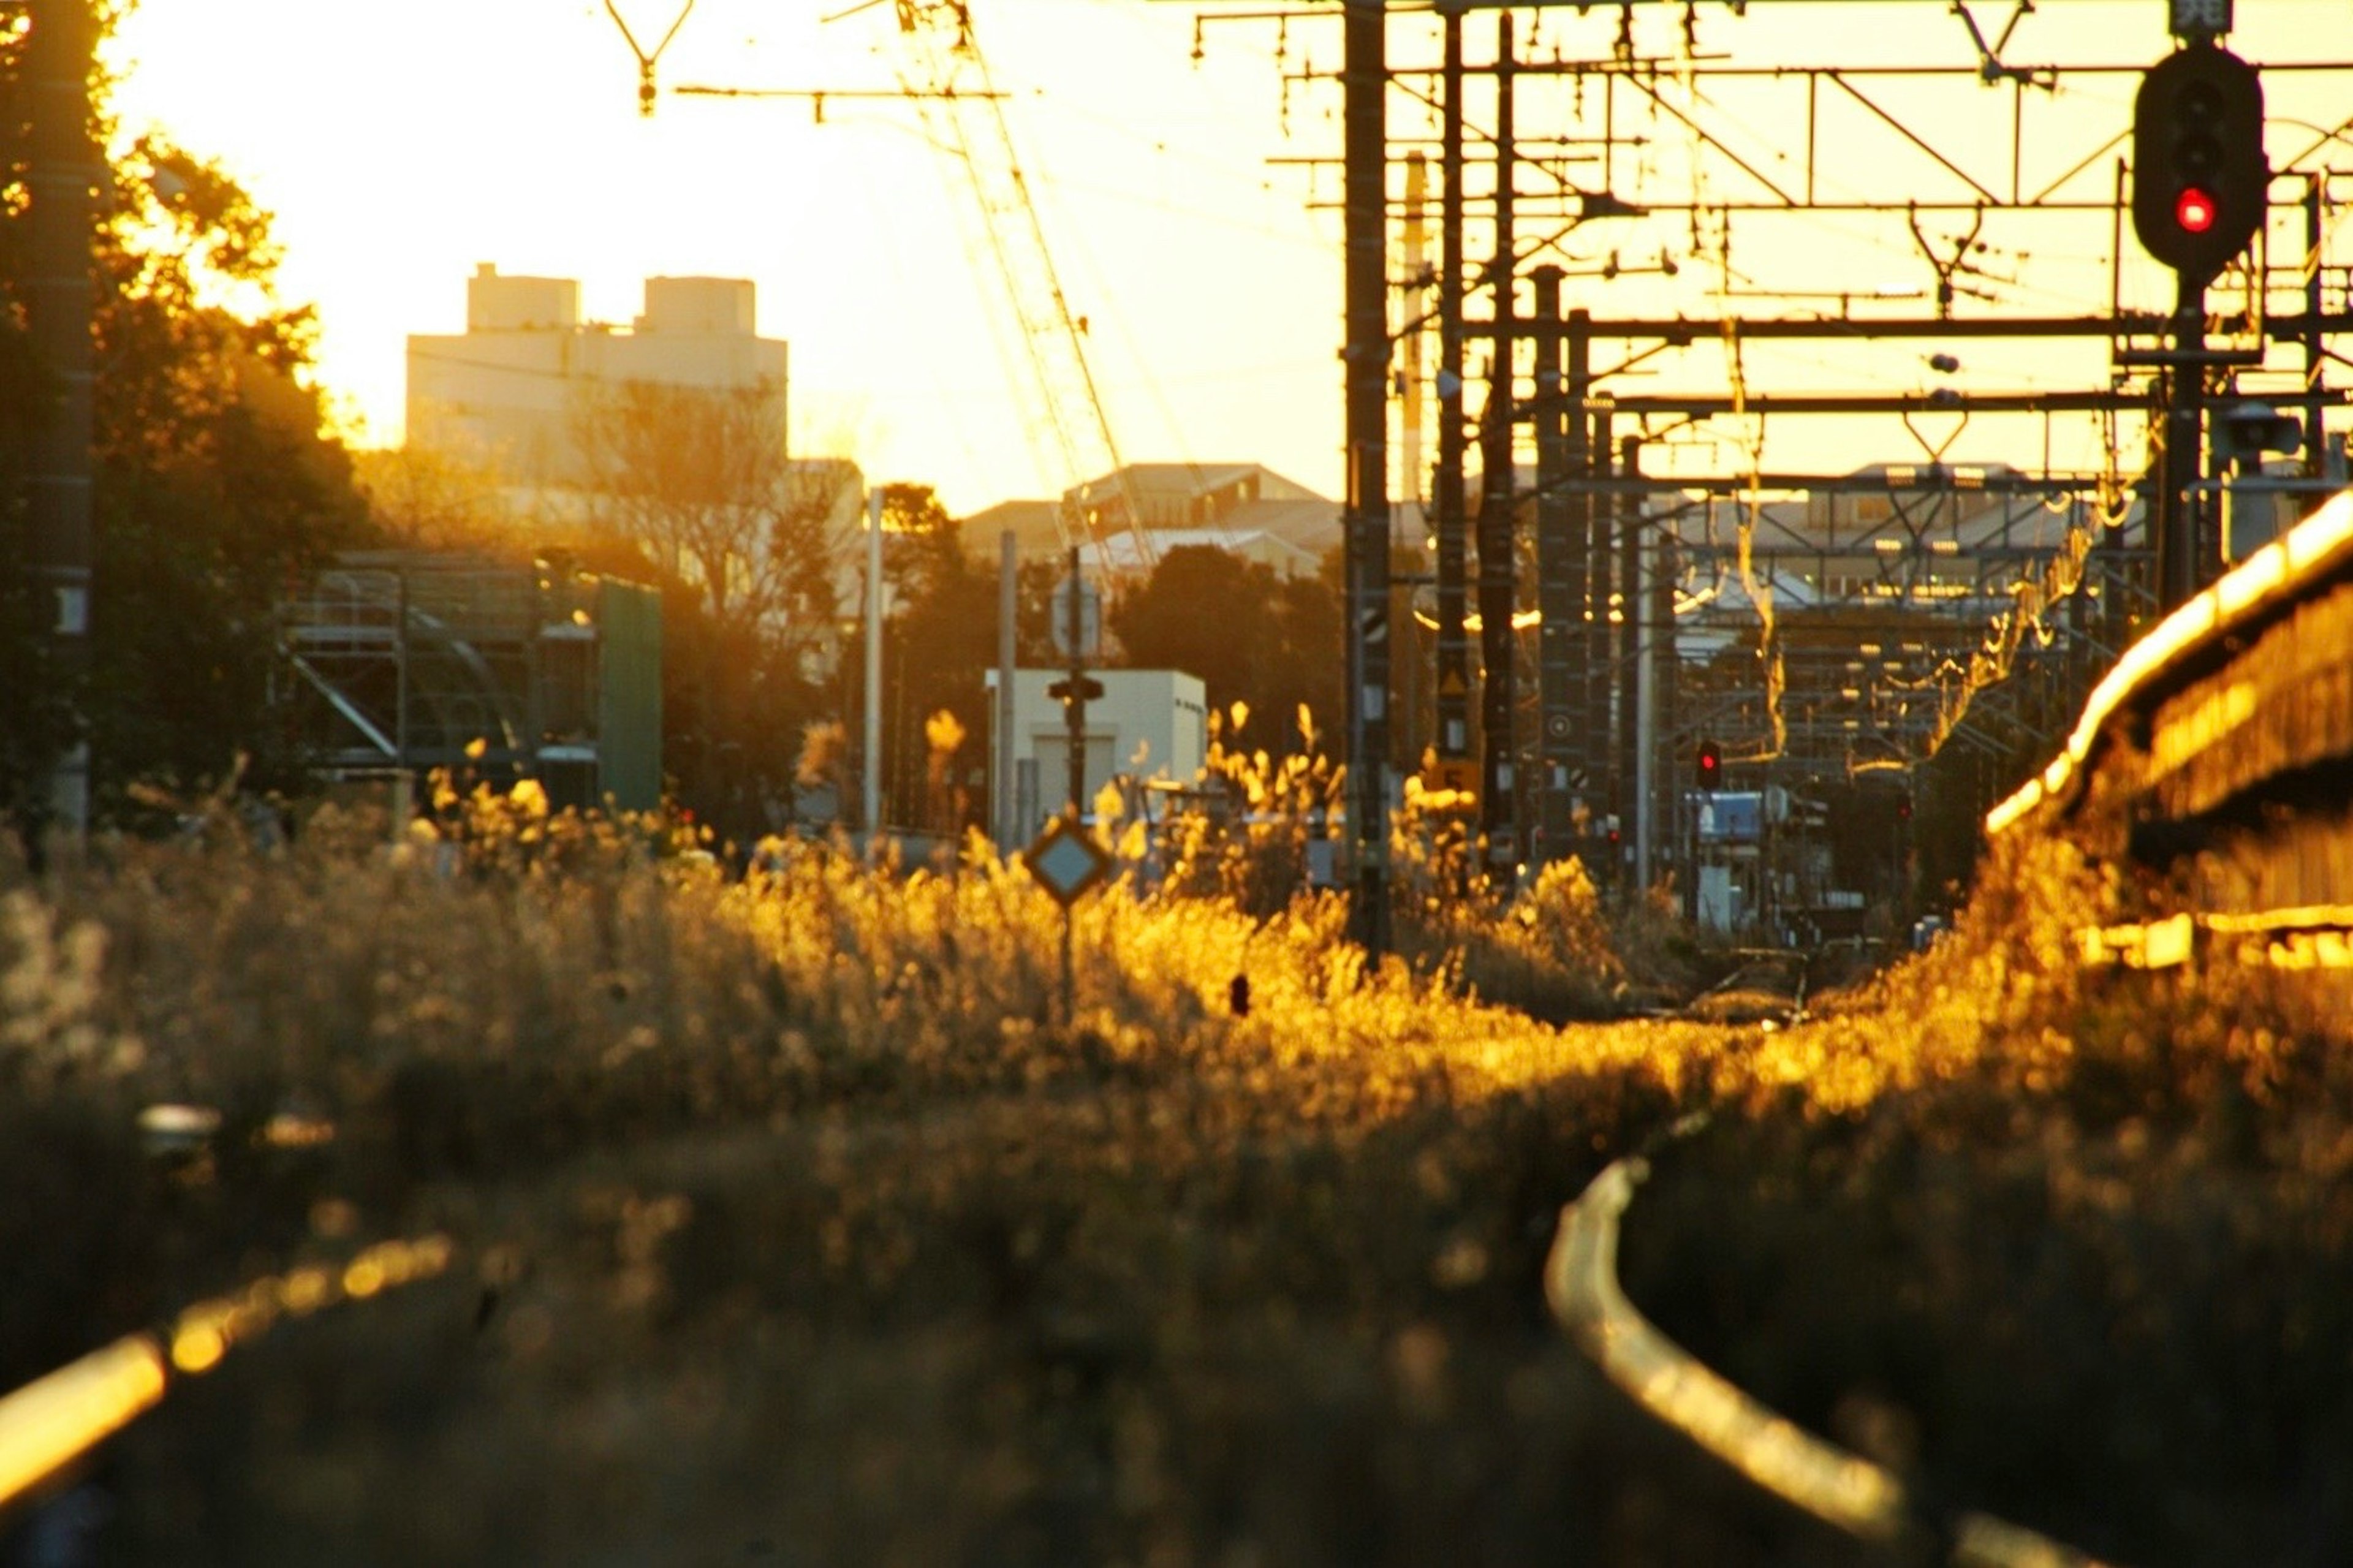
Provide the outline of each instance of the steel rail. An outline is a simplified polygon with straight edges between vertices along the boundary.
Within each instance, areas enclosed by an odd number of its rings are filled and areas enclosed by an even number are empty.
[[[443,1273],[455,1251],[451,1240],[438,1234],[377,1244],[359,1252],[343,1266],[308,1265],[255,1280],[234,1293],[204,1300],[185,1309],[165,1327],[128,1334],[0,1398],[0,1510],[36,1491],[65,1468],[162,1402],[176,1380],[209,1372],[236,1346],[256,1339],[283,1319],[302,1317],[342,1301],[362,1300]]]
[[[1949,1547],[1945,1560],[1965,1568],[2099,1568],[2098,1561],[2029,1529],[1970,1510],[1938,1519],[1904,1481],[1885,1468],[1795,1426],[1699,1362],[1641,1315],[1625,1295],[1616,1275],[1620,1220],[1651,1166],[1646,1155],[1615,1161],[1596,1177],[1580,1198],[1564,1207],[1545,1272],[1546,1295],[1556,1321],[1603,1371],[1654,1419],[1679,1431],[1755,1484],[1833,1527],[1873,1545],[1916,1550],[1940,1539]]]

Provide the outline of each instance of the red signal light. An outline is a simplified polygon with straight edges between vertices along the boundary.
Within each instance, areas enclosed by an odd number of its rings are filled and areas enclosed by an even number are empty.
[[[2179,227],[2188,234],[2201,235],[2211,229],[2218,216],[2217,202],[2211,193],[2192,185],[2183,190],[2178,197],[2175,205],[2175,217]]]

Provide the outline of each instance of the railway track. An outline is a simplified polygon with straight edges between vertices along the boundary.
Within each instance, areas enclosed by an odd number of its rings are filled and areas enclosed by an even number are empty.
[[[1802,1017],[1810,982],[1810,960],[1807,954],[1779,950],[1759,950],[1744,954],[1738,966],[1670,1016],[1691,1021],[1726,1024],[1770,1023],[1778,1026],[1794,1023]]]
[[[1989,837],[2035,830],[2064,836],[2090,856],[2128,868],[2126,920],[2083,932],[2085,962],[2161,969],[2210,951],[2285,967],[2344,967],[2353,957],[2353,492],[2343,493],[2180,607],[2130,648],[2093,693],[2067,743],[2044,769],[1987,816]]]
[[[2301,969],[2353,967],[2353,492],[2343,493],[2173,613],[2132,647],[2093,694],[2062,752],[1987,817],[1988,836],[2049,834],[2126,870],[2124,918],[2079,932],[2085,963],[2156,970],[2211,959]],[[1765,1489],[1862,1542],[1903,1559],[2015,1568],[2090,1567],[2094,1559],[2031,1530],[1974,1511],[1938,1510],[1897,1475],[1792,1424],[1694,1358],[1647,1320],[1624,1293],[1615,1272],[1620,1225],[1662,1146],[1695,1129],[1695,1118],[1603,1171],[1562,1214],[1545,1272],[1546,1300],[1558,1324],[1640,1406]],[[1767,989],[1771,978],[1752,964],[1718,988],[1728,994]],[[1714,996],[1702,995],[1688,1015],[1702,1016]]]
[[[1652,1149],[1605,1166],[1578,1199],[1563,1209],[1545,1269],[1546,1298],[1556,1321],[1605,1373],[1654,1419],[1680,1433],[1764,1489],[1898,1562],[1951,1563],[1957,1568],[2101,1568],[2099,1561],[2030,1529],[1977,1510],[1941,1509],[1889,1469],[1797,1426],[1698,1361],[1649,1321],[1626,1296],[1618,1279],[1616,1261],[1620,1222],[1661,1146],[1699,1130],[1705,1118],[1694,1116],[1668,1130]]]
[[[163,1402],[175,1382],[211,1372],[236,1347],[252,1342],[280,1323],[442,1275],[455,1250],[449,1239],[438,1234],[372,1245],[339,1266],[313,1263],[255,1279],[236,1292],[197,1302],[164,1325],[128,1334],[13,1392],[0,1394],[0,1523],[103,1442]]]

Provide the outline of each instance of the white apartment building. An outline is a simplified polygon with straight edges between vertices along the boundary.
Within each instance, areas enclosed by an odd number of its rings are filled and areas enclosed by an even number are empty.
[[[468,281],[467,326],[462,334],[411,334],[407,345],[406,438],[415,447],[497,470],[512,485],[535,489],[577,482],[583,476],[576,441],[581,400],[596,390],[635,381],[712,389],[766,388],[773,394],[776,440],[786,441],[788,344],[755,334],[755,285],[745,279],[694,277],[652,278],[644,282],[644,310],[628,329],[583,320],[576,279],[503,275],[485,262]]]

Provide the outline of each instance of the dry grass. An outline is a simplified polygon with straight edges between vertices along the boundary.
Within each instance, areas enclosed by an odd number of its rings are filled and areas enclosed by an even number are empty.
[[[2327,1562],[2348,1529],[2353,1131],[2338,1012],[2263,977],[2091,986],[2065,961],[2064,932],[2104,891],[2058,856],[2021,856],[1950,940],[1834,1018],[1803,1031],[1541,1023],[1471,993],[1609,997],[1627,977],[1588,889],[1565,870],[1490,917],[1426,904],[1428,955],[1370,970],[1339,938],[1340,910],[1207,837],[1158,895],[1115,886],[1078,909],[1076,1017],[1058,1015],[1059,916],[1043,894],[976,846],[957,866],[876,872],[832,845],[779,847],[737,881],[652,824],[586,824],[488,799],[445,803],[443,831],[385,852],[379,824],[331,814],[274,854],[236,841],[121,846],[39,884],[0,877],[0,1181],[28,1200],[1,1207],[0,1368],[11,1383],[185,1299],[353,1237],[443,1226],[468,1247],[462,1278],[280,1333],[185,1391],[112,1451],[113,1553],[123,1562],[1008,1563],[1849,1562],[1850,1549],[1746,1494],[1629,1413],[1544,1321],[1535,1279],[1554,1214],[1600,1165],[1686,1108],[1714,1107],[1714,1130],[1669,1156],[1629,1218],[1628,1287],[1672,1331],[1788,1410],[1916,1467],[1933,1488],[2141,1562]],[[166,1097],[221,1106],[227,1123],[203,1162],[151,1167],[129,1134],[136,1107]],[[290,1151],[256,1135],[282,1109],[333,1121],[332,1143]]]

